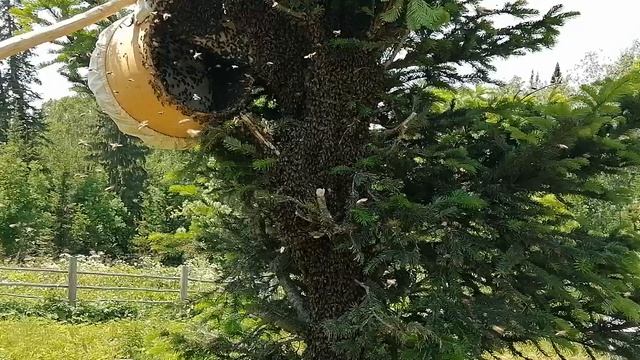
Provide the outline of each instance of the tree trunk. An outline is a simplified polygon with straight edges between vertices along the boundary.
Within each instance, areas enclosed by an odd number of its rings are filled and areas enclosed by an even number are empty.
[[[373,100],[379,95],[380,89],[379,69],[375,59],[361,50],[348,50],[325,47],[316,50],[306,74],[305,88],[307,92],[303,120],[295,122],[283,132],[286,136],[278,140],[277,145],[281,150],[277,171],[272,180],[276,191],[308,203],[317,202],[316,189],[326,189],[326,202],[333,221],[339,222],[345,219],[351,199],[351,177],[331,175],[332,169],[340,165],[351,166],[365,154],[364,146],[368,138],[368,122],[358,114],[359,106],[373,106]],[[309,331],[306,359],[341,359],[333,350],[333,341],[327,337],[323,329],[323,321],[338,318],[360,302],[365,294],[359,283],[363,280],[363,272],[351,253],[336,250],[336,244],[344,240],[345,234],[314,236],[309,235],[318,231],[318,224],[309,222],[297,216],[295,203],[279,209],[279,233],[282,244],[291,248],[294,260],[302,276],[312,322]]]
[[[363,271],[350,252],[338,251],[336,245],[349,240],[348,235],[328,232],[322,236],[323,225],[300,216],[301,204],[318,204],[317,189],[324,189],[325,213],[332,223],[339,224],[347,218],[349,209],[357,199],[352,199],[352,177],[332,174],[334,167],[352,165],[364,156],[369,137],[369,121],[363,114],[365,109],[372,109],[384,93],[383,71],[375,54],[356,44],[334,44],[339,33],[346,39],[360,37],[363,29],[354,30],[353,19],[341,18],[334,19],[325,6],[328,2],[317,1],[323,10],[299,15],[273,1],[239,0],[222,0],[191,0],[188,6],[180,6],[183,2],[155,0],[160,12],[171,14],[170,20],[158,20],[159,27],[167,23],[173,34],[188,34],[209,50],[250,69],[246,75],[265,87],[267,94],[275,98],[281,118],[274,120],[276,130],[272,141],[279,153],[276,167],[266,176],[267,190],[292,200],[269,210],[277,239],[292,257],[296,275],[302,276],[302,288],[308,309],[310,322],[306,332],[306,359],[341,359],[334,350],[335,340],[328,337],[323,329],[324,321],[338,318],[363,300],[364,290],[359,283],[364,279]],[[309,9],[315,8],[310,0]]]
[[[330,43],[336,36],[325,17],[299,22],[291,21],[290,17],[271,8],[253,16],[245,10],[241,18],[243,32],[251,39],[257,39],[252,55],[256,62],[253,67],[259,76],[266,80],[273,95],[286,114],[274,140],[280,154],[277,167],[270,176],[269,182],[272,191],[308,204],[317,203],[316,190],[325,189],[325,200],[332,219],[338,224],[346,218],[351,199],[352,177],[331,174],[335,166],[351,166],[364,156],[369,134],[369,121],[361,115],[363,108],[373,108],[383,93],[382,71],[376,57],[361,48],[335,46]],[[336,244],[344,241],[347,234],[318,236],[319,224],[300,218],[298,204],[289,202],[274,210],[278,238],[283,246],[289,249],[302,279],[311,322],[307,330],[305,360],[342,359],[334,350],[335,341],[325,334],[323,322],[340,316],[363,300],[364,290],[358,283],[363,280],[363,271],[350,252],[336,251]]]

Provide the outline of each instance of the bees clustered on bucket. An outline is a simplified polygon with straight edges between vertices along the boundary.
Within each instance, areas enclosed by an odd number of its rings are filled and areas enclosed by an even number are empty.
[[[145,39],[145,63],[152,72],[154,79],[152,85],[160,101],[175,105],[186,115],[203,124],[217,123],[238,113],[247,105],[250,100],[255,80],[251,74],[246,50],[231,23],[225,19],[222,1],[206,0],[175,1],[171,0],[157,0],[151,2],[152,11],[148,20],[149,26]]]

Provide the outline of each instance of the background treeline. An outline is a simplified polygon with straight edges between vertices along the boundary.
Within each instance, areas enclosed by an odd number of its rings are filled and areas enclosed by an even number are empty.
[[[103,127],[112,125],[105,123],[92,98],[85,94],[45,103],[39,115],[43,122],[37,141],[30,143],[15,135],[10,128],[4,130],[8,139],[0,145],[0,243],[3,256],[22,258],[35,255],[52,255],[64,252],[84,254],[94,251],[117,257],[126,257],[149,248],[143,240],[157,232],[173,232],[186,225],[184,218],[178,214],[185,192],[180,187],[172,188],[178,180],[177,170],[185,164],[189,154],[165,151],[150,151],[138,145],[128,149],[118,142],[108,139],[102,134]],[[13,118],[9,123],[16,123],[20,118]]]
[[[182,178],[176,173],[193,157],[185,153],[149,150],[136,139],[122,134],[108,117],[98,109],[86,83],[86,73],[90,57],[99,31],[118,17],[111,17],[94,27],[80,31],[57,41],[56,57],[50,62],[62,64],[60,72],[73,86],[76,96],[42,104],[39,94],[33,91],[33,85],[38,83],[36,61],[29,51],[0,62],[0,255],[20,260],[33,255],[53,255],[64,252],[76,254],[103,252],[110,257],[129,258],[152,251],[160,252],[168,263],[182,262],[185,247],[180,235],[167,239],[156,233],[173,233],[188,226],[180,212],[181,205],[189,192],[178,185]],[[36,25],[47,25],[81,12],[102,1],[1,0],[0,5],[0,41]],[[151,245],[147,238],[160,239]]]

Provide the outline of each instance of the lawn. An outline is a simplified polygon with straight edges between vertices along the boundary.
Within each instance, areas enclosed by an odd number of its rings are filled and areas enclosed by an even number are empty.
[[[520,344],[515,347],[530,359],[543,360],[559,360],[560,358],[556,356],[549,356],[554,354],[552,347],[548,342],[543,342],[541,345],[542,352],[532,345]],[[565,359],[570,360],[593,360],[583,349],[576,348],[573,352],[565,349],[561,352]],[[523,358],[501,352],[496,352],[493,357],[488,355],[483,358],[485,360],[496,360],[496,358],[503,360],[521,360]],[[596,354],[597,360],[615,360],[610,357]]]
[[[177,321],[165,321],[157,319],[139,320],[121,320],[97,324],[67,324],[49,320],[30,318],[0,321],[0,360],[182,360],[159,335],[163,330],[178,330],[185,324]],[[521,347],[531,359],[553,359],[536,352],[533,348]],[[566,353],[566,358],[572,360],[589,360],[588,355],[581,353],[572,354]],[[515,360],[516,358],[506,355],[497,355],[502,360]]]
[[[31,318],[0,321],[0,360],[130,360],[178,360],[178,357],[158,335],[162,330],[177,329],[183,324],[177,322],[172,322],[153,320],[121,320],[97,324],[67,324],[50,320]]]

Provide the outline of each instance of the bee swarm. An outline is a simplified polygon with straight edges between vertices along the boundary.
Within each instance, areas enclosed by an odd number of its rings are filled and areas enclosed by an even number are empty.
[[[145,60],[154,75],[153,88],[161,101],[178,106],[182,112],[199,122],[212,124],[235,115],[246,105],[251,94],[254,80],[249,72],[247,59],[237,45],[237,38],[231,35],[232,29],[225,28],[223,19],[224,11],[220,2],[205,0],[191,0],[185,5],[182,1],[164,0],[152,1],[153,11],[150,18],[150,25],[145,41]]]

